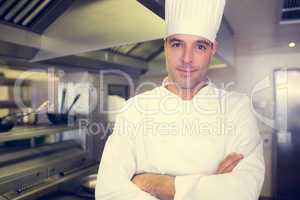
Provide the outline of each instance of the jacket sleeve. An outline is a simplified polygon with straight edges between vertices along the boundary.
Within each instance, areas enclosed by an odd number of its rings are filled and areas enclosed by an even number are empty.
[[[211,175],[200,175],[178,176],[175,179],[175,187],[176,191],[174,200],[196,199],[207,200],[217,199],[244,200],[258,200],[264,178],[265,168],[263,154],[263,145],[260,137],[255,118],[251,111],[250,102],[248,98],[243,98],[237,109],[233,115],[236,117],[234,130],[230,135],[226,137],[226,155],[232,152],[240,153],[244,155],[244,157],[231,173]]]
[[[157,200],[156,198],[145,192],[139,189],[136,185],[131,182],[131,180],[134,175],[136,171],[136,159],[135,155],[134,142],[133,138],[129,135],[124,123],[124,118],[118,117],[116,123],[116,127],[112,135],[108,139],[106,143],[100,164],[97,181],[95,193],[96,200],[142,200]]]

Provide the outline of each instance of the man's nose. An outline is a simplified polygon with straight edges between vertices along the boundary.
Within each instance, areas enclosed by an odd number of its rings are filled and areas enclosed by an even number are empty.
[[[193,53],[192,48],[188,47],[187,46],[184,50],[183,55],[183,60],[184,64],[191,64],[193,60]]]

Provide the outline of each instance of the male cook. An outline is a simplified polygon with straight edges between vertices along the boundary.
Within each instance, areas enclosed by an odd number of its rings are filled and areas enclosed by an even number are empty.
[[[123,112],[118,116],[113,134],[109,138],[106,144],[100,165],[96,189],[96,200],[218,200],[222,199],[237,200],[258,200],[264,177],[264,165],[262,144],[255,118],[252,113],[249,98],[243,94],[217,89],[207,78],[208,67],[216,50],[216,37],[221,21],[226,0],[166,0],[166,19],[167,29],[165,39],[165,50],[168,75],[161,86],[132,98],[128,100]]]

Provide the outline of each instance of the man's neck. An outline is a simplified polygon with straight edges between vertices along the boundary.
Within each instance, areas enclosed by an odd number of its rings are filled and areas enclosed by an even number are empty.
[[[192,100],[193,97],[203,88],[208,85],[207,81],[201,81],[200,83],[193,88],[182,88],[175,86],[177,85],[171,84],[164,86],[170,91],[180,97],[184,100]]]

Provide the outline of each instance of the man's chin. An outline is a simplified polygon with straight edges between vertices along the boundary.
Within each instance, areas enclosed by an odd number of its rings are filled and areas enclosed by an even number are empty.
[[[179,83],[179,85],[178,83],[179,89],[188,90],[192,90],[195,86],[195,84],[189,83],[185,83],[187,82],[183,83]]]
[[[201,89],[203,86],[203,84],[196,82],[186,83],[188,82],[178,82],[177,85],[178,89],[186,90],[190,90],[192,91]]]

